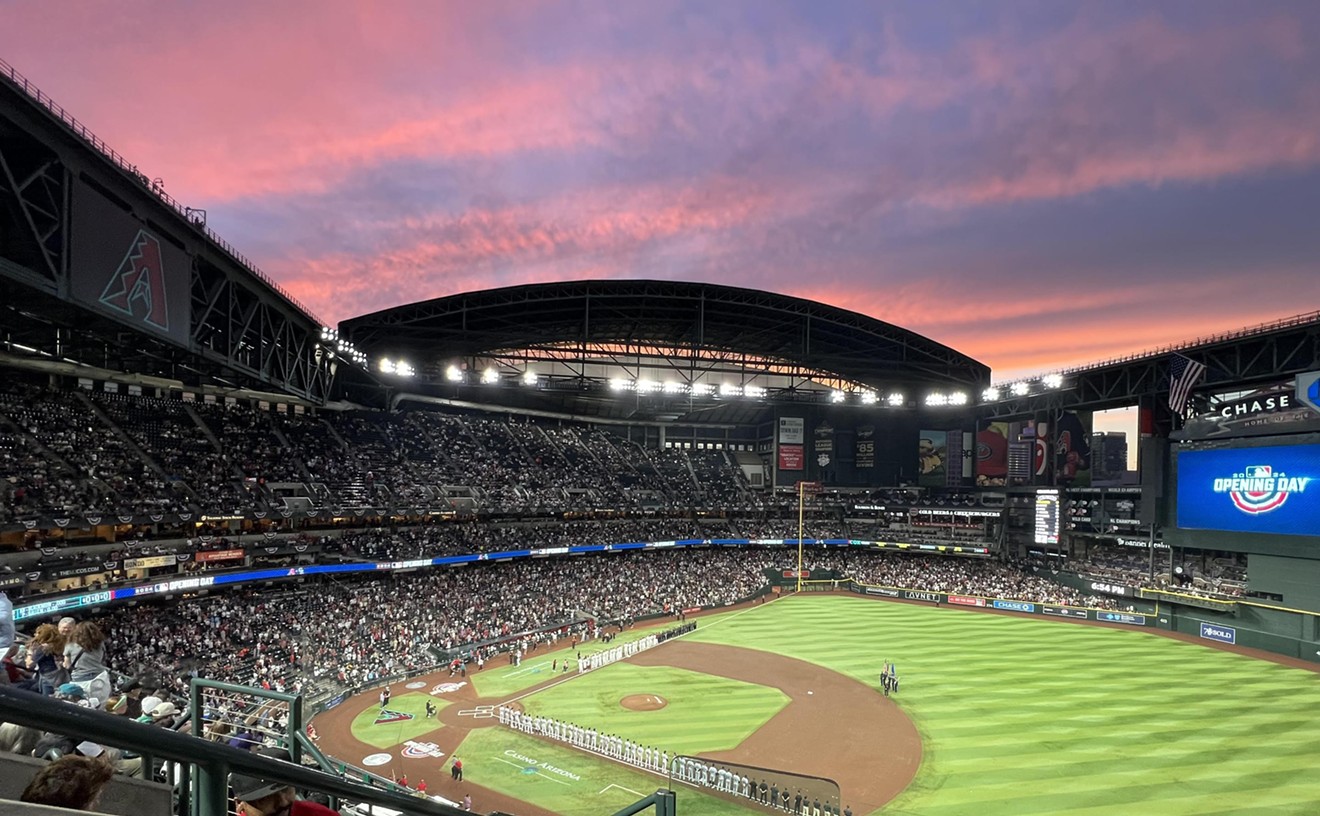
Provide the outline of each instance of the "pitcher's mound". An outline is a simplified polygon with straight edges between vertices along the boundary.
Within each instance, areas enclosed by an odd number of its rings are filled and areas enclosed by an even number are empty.
[[[664,698],[657,695],[647,694],[636,694],[626,696],[620,700],[620,704],[626,709],[638,711],[649,711],[658,710],[667,706],[667,702]]]

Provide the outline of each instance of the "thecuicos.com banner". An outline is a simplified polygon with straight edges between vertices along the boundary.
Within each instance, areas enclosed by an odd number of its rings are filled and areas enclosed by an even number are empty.
[[[1299,445],[1179,452],[1177,466],[1178,524],[1179,528],[1320,536],[1320,445]]]

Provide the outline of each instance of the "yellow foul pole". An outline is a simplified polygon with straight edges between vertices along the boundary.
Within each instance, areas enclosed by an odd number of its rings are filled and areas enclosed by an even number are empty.
[[[804,502],[805,482],[799,480],[798,484],[799,514],[798,545],[798,559],[796,591],[800,593],[802,588],[803,550],[804,516]]]

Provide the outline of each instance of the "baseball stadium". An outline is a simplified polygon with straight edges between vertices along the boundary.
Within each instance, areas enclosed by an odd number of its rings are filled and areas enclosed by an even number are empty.
[[[0,63],[0,470],[0,579],[8,682],[0,686],[0,812],[36,816],[69,811],[19,799],[82,761],[107,769],[92,798],[99,812],[142,816],[248,816],[285,790],[331,813],[722,816],[1308,814],[1320,812],[1319,730],[1320,556],[1320,311],[1036,377],[1002,381],[973,356],[877,318],[800,297],[728,285],[648,280],[582,280],[489,288],[396,306],[325,325],[214,231],[7,64]],[[1131,411],[1132,434],[1096,430],[1096,415]]]

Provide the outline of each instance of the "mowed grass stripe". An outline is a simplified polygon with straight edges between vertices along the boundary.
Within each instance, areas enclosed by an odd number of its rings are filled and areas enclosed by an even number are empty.
[[[896,699],[926,739],[924,763],[913,785],[884,812],[917,814],[1188,813],[1258,809],[1268,800],[1274,812],[1320,812],[1320,778],[1306,772],[1320,749],[1309,713],[1320,707],[1320,679],[1313,673],[1132,630],[1080,626],[1059,621],[839,597],[788,597],[710,631],[697,630],[695,639],[763,649],[815,662],[875,686],[882,659],[896,661],[903,685]]]

